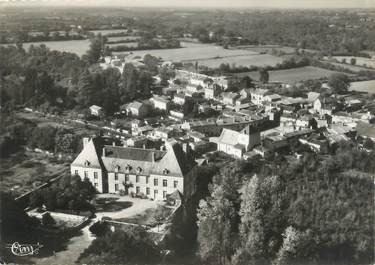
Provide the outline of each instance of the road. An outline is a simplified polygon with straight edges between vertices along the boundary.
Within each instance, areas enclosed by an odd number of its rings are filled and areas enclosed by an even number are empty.
[[[91,227],[92,221],[82,229],[80,234],[69,239],[64,250],[57,252],[46,257],[41,258],[34,255],[30,260],[32,263],[40,265],[62,265],[62,264],[66,265],[75,264],[75,263],[79,256],[91,243],[95,237],[92,236],[89,230],[90,225]]]

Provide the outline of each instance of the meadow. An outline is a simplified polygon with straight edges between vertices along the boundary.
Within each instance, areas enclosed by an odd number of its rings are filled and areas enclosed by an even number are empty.
[[[350,61],[353,57],[354,58],[356,59],[356,66],[364,66],[366,67],[375,68],[375,59],[360,57],[342,56],[334,56],[332,57],[340,62],[344,59],[345,59],[347,63],[350,63]]]
[[[55,50],[67,52],[75,53],[79,56],[81,56],[86,53],[89,47],[90,41],[87,39],[83,40],[76,40],[62,41],[58,41],[38,42],[24,43],[23,46],[26,50],[32,45],[37,46],[44,44],[51,50]]]
[[[168,49],[143,50],[128,52],[115,52],[112,54],[129,54],[129,59],[133,59],[138,56],[142,57],[146,54],[150,54],[154,56],[162,58],[164,61],[181,62],[189,62],[193,63],[198,62],[198,64],[210,67],[217,67],[222,63],[234,64],[237,66],[274,66],[278,63],[282,62],[283,58],[274,56],[267,54],[260,54],[256,51],[239,49],[224,49],[223,47],[215,45],[189,42],[181,42],[182,48]],[[90,44],[89,40],[73,40],[69,41],[56,41],[42,42],[26,43],[22,45],[26,50],[31,45],[37,45],[44,44],[52,50],[62,51],[75,53],[80,56],[86,53]],[[133,37],[111,37],[110,40],[128,39]],[[135,47],[135,42],[125,44]],[[111,46],[119,45],[121,44],[111,44]]]
[[[127,31],[127,29],[112,29],[108,30],[90,30],[90,32],[94,33],[96,35],[100,33],[101,34],[104,36],[111,34],[126,33]]]
[[[306,66],[307,67],[296,68],[292,69],[282,70],[269,71],[270,82],[282,82],[291,84],[306,80],[314,79],[327,78],[332,74],[337,72],[316,67]],[[241,73],[236,75],[243,76],[247,75],[254,80],[259,80],[259,72],[250,72],[246,73]]]
[[[260,66],[268,65],[273,66],[282,61],[282,58],[281,58],[266,54],[260,54],[254,51],[238,49],[225,49],[220,46],[210,44],[206,44],[187,42],[181,42],[182,48],[170,49],[145,50],[133,51],[129,57],[131,59],[138,56],[142,57],[146,54],[150,54],[154,56],[162,58],[165,61],[192,63],[198,62],[198,64],[210,67],[218,67],[221,63],[225,63],[247,66],[253,65]],[[122,54],[120,52],[113,54]]]
[[[350,90],[362,92],[366,92],[368,93],[375,94],[375,80],[369,80],[371,81],[366,81],[352,82],[351,85]]]

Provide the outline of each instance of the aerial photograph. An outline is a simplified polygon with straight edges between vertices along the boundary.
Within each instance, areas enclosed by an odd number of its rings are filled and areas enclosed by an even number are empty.
[[[375,265],[375,0],[0,0],[0,264],[67,265],[369,265]]]

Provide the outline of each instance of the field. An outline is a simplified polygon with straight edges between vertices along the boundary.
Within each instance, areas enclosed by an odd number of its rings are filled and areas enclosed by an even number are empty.
[[[341,63],[329,62],[330,64],[347,69],[348,69],[354,72],[367,71],[374,71],[375,69],[374,70],[369,68],[366,68],[362,66],[347,64]],[[326,62],[328,61],[323,61]]]
[[[294,83],[306,80],[313,79],[327,78],[332,74],[337,72],[325,69],[309,66],[299,68],[283,70],[269,71],[270,82],[277,82]],[[241,73],[236,75],[243,76],[247,75],[251,77],[251,78],[255,80],[259,80],[259,72],[251,72],[247,73]]]
[[[79,56],[81,56],[86,53],[88,49],[90,41],[86,39],[87,40],[79,40],[61,41],[57,41],[39,42],[25,43],[24,42],[23,47],[27,50],[29,46],[33,45],[35,46],[39,46],[40,44],[44,44],[52,50],[55,50],[68,52],[75,53]]]
[[[352,82],[351,85],[350,90],[362,92],[366,92],[368,93],[375,94],[375,80],[372,80],[368,81]]]
[[[135,41],[141,38],[142,37],[136,36],[119,36],[117,37],[108,37],[108,41],[118,41],[123,40],[127,41],[130,40]]]
[[[129,47],[136,48],[138,47],[138,42],[125,42],[127,43],[122,43],[110,44],[106,44],[106,46],[113,48],[113,47],[120,46],[125,46],[131,48]]]
[[[195,63],[197,61],[199,65],[204,65],[210,67],[217,67],[222,63],[226,63],[247,66],[253,65],[260,66],[269,65],[273,66],[282,61],[281,58],[266,54],[260,54],[254,51],[237,49],[224,49],[223,47],[209,44],[205,44],[188,42],[181,42],[182,48],[153,50],[147,50],[133,51],[129,58],[133,59],[134,57],[139,56],[143,57],[146,54],[150,54],[161,58],[166,61],[180,62],[178,61]],[[116,54],[122,53],[120,52]]]
[[[118,33],[126,33],[127,31],[127,29],[112,29],[108,30],[91,30],[90,32],[94,33],[95,34],[99,34],[99,33],[103,35],[104,36],[109,34]]]
[[[283,58],[278,57],[267,54],[260,54],[256,51],[239,49],[224,49],[223,47],[214,45],[189,42],[181,42],[182,48],[170,49],[142,50],[130,52],[129,58],[132,59],[137,56],[143,57],[146,54],[150,54],[161,58],[165,61],[181,62],[190,62],[195,63],[196,61],[201,65],[205,65],[209,67],[217,67],[222,63],[226,63],[245,66],[267,66],[265,65],[273,66],[283,61]],[[80,56],[86,53],[89,46],[89,40],[74,40],[70,41],[59,41],[43,42],[25,43],[23,48],[27,49],[31,45],[37,45],[44,44],[52,50],[56,50],[75,53]],[[114,37],[110,40],[116,40],[128,38],[128,37]],[[129,52],[115,52],[112,54],[129,54]],[[132,42],[133,43],[127,44],[133,46],[136,44]],[[121,44],[112,44],[116,46]]]
[[[357,59],[356,60],[356,65],[359,66],[364,66],[368,67],[375,68],[375,59],[366,58],[362,57],[358,57],[344,56],[334,56],[333,58],[337,59],[340,63],[344,58],[348,64],[349,62],[350,64],[350,60],[353,58]]]
[[[259,53],[271,53],[272,51],[281,52],[287,54],[295,54],[296,48],[292,47],[276,45],[240,45],[242,46],[237,46],[234,48],[248,50],[253,51]],[[300,52],[304,51],[310,53],[315,53],[319,52],[317,50],[305,49],[299,49]]]

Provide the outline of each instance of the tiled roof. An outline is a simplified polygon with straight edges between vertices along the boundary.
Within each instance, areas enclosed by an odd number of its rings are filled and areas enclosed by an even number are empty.
[[[156,150],[122,147],[118,147],[106,146],[106,156],[102,158],[104,166],[108,172],[114,172],[118,169],[119,172],[127,173],[129,168],[131,173],[138,173],[144,175],[154,174],[179,177],[183,177],[191,169],[194,164],[187,159],[180,145],[175,142],[166,142],[166,151],[160,151]],[[107,154],[107,151],[112,152]],[[153,155],[155,159],[153,162]]]
[[[238,138],[240,133],[236,131],[231,130],[224,128],[218,140],[221,144],[222,143],[230,145],[234,145],[233,146],[237,144],[238,142]]]
[[[139,161],[143,161],[152,162],[154,155],[155,161],[162,159],[161,158],[166,154],[166,151],[153,150],[149,149],[131,148],[126,148],[119,146],[106,146],[104,147],[105,153],[105,157],[123,159]]]
[[[137,109],[141,108],[143,105],[143,103],[136,101],[133,102],[128,105],[128,108],[132,108]]]
[[[81,152],[72,163],[73,166],[82,166],[96,168],[101,168],[101,165],[98,154],[98,151],[94,142],[98,145],[98,140],[96,139],[91,139],[83,148]]]

